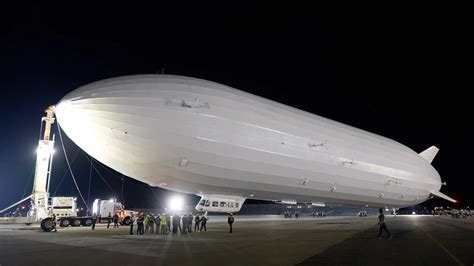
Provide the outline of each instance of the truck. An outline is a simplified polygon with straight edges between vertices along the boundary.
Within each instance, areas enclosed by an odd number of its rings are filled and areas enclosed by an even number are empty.
[[[76,202],[77,198],[73,197],[52,197],[52,213],[56,215],[58,223],[60,227],[66,227],[71,226],[75,227],[80,226],[91,226],[93,222],[93,219],[97,219],[97,223],[107,223],[111,217],[117,214],[119,218],[119,223],[122,225],[129,225],[132,221],[131,217],[134,213],[134,211],[124,209],[124,207],[120,202],[116,202],[115,199],[107,200],[95,199],[92,210],[95,216],[77,216]]]

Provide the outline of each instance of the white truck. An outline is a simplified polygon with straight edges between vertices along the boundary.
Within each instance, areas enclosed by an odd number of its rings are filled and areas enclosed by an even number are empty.
[[[129,225],[131,221],[131,216],[134,211],[124,210],[122,204],[113,200],[103,200],[97,199],[94,201],[92,211],[97,216],[77,216],[76,207],[77,205],[75,197],[52,197],[52,212],[56,215],[58,223],[60,227],[77,226],[92,226],[93,220],[98,218],[97,223],[107,223],[109,219],[109,213],[112,218],[116,213],[119,218],[119,223],[123,225]]]

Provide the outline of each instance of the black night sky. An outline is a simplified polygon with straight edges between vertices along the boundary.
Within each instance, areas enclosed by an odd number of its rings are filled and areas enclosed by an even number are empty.
[[[440,150],[433,164],[447,184],[441,191],[460,201],[460,206],[473,205],[472,184],[472,98],[467,91],[472,90],[472,30],[466,16],[455,9],[423,7],[395,8],[333,7],[273,5],[259,6],[237,2],[227,5],[200,6],[159,4],[149,6],[129,3],[125,6],[117,3],[108,6],[52,5],[33,3],[16,6],[2,5],[0,20],[0,75],[2,136],[0,142],[0,209],[20,199],[31,191],[36,148],[41,118],[46,107],[57,102],[68,92],[82,85],[101,79],[123,75],[161,72],[196,77],[221,83],[393,139],[419,152],[435,144]],[[124,200],[128,208],[157,207],[169,192],[124,177]],[[90,198],[121,197],[121,175],[96,162],[98,169],[112,189],[108,188],[93,170]],[[77,195],[70,177],[66,175],[58,188],[66,169],[64,157],[59,152],[54,161],[51,191],[59,195]],[[89,163],[80,150],[73,165],[79,184],[86,197],[89,179]],[[68,138],[65,142],[69,158],[73,158],[78,148]],[[432,199],[427,204],[449,203]]]

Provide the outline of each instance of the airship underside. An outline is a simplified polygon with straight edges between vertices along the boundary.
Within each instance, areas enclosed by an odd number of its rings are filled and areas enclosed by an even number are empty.
[[[437,151],[435,146],[420,154],[395,141],[312,114],[216,83],[188,77],[168,75],[138,75],[108,79],[83,86],[66,95],[56,107],[56,115],[61,128],[75,143],[94,158],[117,171],[148,184],[176,191],[204,196],[198,207],[204,210],[218,210],[213,203],[213,198],[224,200],[233,208],[220,208],[221,211],[238,211],[246,198],[314,203],[322,202],[364,206],[398,208],[416,204],[440,193],[441,181],[440,176],[430,163]]]

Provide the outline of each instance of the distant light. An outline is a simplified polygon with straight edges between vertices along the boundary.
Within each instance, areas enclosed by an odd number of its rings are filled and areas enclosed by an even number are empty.
[[[80,210],[77,208],[76,211],[77,212]]]
[[[414,211],[413,210],[412,215],[416,215],[416,212]]]
[[[252,194],[248,195],[251,197],[254,197],[254,195]]]
[[[108,202],[112,202],[113,204],[114,200],[113,198],[108,200],[110,201]]]
[[[183,207],[184,203],[182,197],[176,196],[169,200],[169,209],[173,211],[181,211]]]

